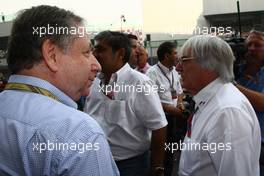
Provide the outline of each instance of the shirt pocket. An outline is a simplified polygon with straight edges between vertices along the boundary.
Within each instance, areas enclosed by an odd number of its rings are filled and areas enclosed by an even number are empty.
[[[117,100],[110,100],[106,102],[105,120],[108,124],[115,125],[119,125],[121,126],[125,124],[126,118],[126,103],[125,101]]]

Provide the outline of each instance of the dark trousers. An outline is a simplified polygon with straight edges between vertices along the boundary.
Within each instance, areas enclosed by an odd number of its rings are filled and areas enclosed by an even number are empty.
[[[186,120],[175,117],[174,116],[166,115],[167,121],[168,121],[167,132],[167,136],[166,143],[178,143],[179,145],[180,140],[183,140],[185,136],[186,132],[186,128],[187,124],[186,125]],[[164,176],[171,176],[173,168],[173,167],[178,167],[179,162],[176,163],[178,163],[177,166],[174,165],[174,156],[180,157],[180,155],[178,153],[177,155],[172,153],[172,151],[168,150],[166,150],[164,164],[164,170],[165,168]],[[175,158],[178,162],[179,160],[179,158]],[[178,151],[176,152],[181,152],[179,151]],[[178,170],[177,168],[175,169]]]
[[[260,161],[260,176],[264,176],[264,143],[262,142],[261,146]]]
[[[116,164],[119,170],[120,174],[120,176],[144,176],[146,172],[150,169],[150,157],[149,150],[141,155],[136,156],[132,158],[126,159],[127,160],[116,161]]]

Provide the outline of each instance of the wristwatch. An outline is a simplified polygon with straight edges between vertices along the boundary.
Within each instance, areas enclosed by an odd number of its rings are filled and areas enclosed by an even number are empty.
[[[164,167],[155,167],[154,170],[155,175],[160,175],[164,173]]]
[[[233,85],[236,86],[237,86],[238,83],[234,80],[232,80]]]

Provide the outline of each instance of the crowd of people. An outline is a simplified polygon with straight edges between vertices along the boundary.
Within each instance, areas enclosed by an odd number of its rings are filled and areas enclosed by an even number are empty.
[[[181,176],[255,176],[264,175],[264,95],[264,32],[251,30],[245,42],[247,63],[242,68],[238,78],[234,78],[233,65],[235,59],[232,49],[223,39],[212,35],[199,35],[189,38],[178,52],[176,43],[167,41],[162,43],[157,49],[158,63],[152,66],[148,64],[148,51],[139,44],[136,36],[115,31],[102,31],[95,36],[93,46],[88,34],[83,31],[79,34],[66,34],[46,33],[41,36],[33,34],[36,27],[59,26],[66,28],[76,28],[84,30],[84,19],[70,11],[53,6],[42,5],[27,9],[20,13],[14,21],[8,46],[7,60],[9,69],[12,73],[0,95],[0,175],[57,175],[122,176],[169,176],[177,174]],[[185,102],[186,92],[191,95],[192,100]],[[77,109],[77,100],[81,106]]]

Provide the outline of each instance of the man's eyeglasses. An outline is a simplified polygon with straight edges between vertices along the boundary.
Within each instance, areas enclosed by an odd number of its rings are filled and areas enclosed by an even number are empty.
[[[182,65],[184,61],[191,60],[195,59],[195,57],[191,56],[182,56],[184,57],[179,57],[177,60],[176,65],[179,65],[177,64]]]

